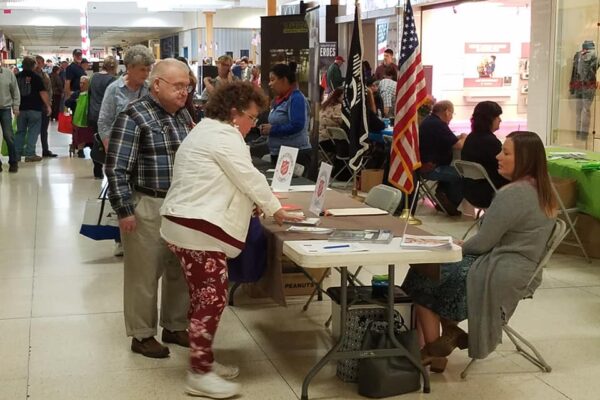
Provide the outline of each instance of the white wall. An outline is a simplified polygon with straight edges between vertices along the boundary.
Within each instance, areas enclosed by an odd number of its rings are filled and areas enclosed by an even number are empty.
[[[214,17],[213,23],[215,28],[237,28],[260,29],[260,17],[266,15],[266,11],[263,9],[247,8],[240,8],[236,9],[218,10]]]
[[[468,121],[477,102],[484,100],[495,100],[503,107],[503,120],[526,120],[526,108],[523,108],[524,96],[520,96],[519,83],[519,60],[521,56],[521,44],[530,42],[530,9],[523,7],[500,7],[492,3],[464,3],[455,7],[456,14],[451,6],[423,11],[421,47],[424,65],[433,65],[433,95],[438,100],[446,99],[455,103],[456,121]],[[477,78],[477,63],[485,54],[465,54],[465,43],[510,43],[510,54],[497,54],[495,77],[512,77],[512,85],[496,88],[464,88],[464,78]]]
[[[90,13],[88,17],[90,26],[106,27],[168,27],[179,28],[183,26],[183,13],[167,12],[160,13],[115,14],[109,13]],[[11,14],[0,14],[0,26],[79,26],[79,12],[64,10],[47,12],[26,10],[13,10]]]
[[[550,110],[553,90],[553,72],[552,68],[554,57],[554,33],[556,29],[555,20],[556,0],[532,0],[531,5],[532,20],[531,25],[531,49],[528,112],[528,129],[539,134],[547,145],[549,141],[551,126],[551,114]]]
[[[266,15],[265,9],[247,8],[237,8],[233,9],[224,9],[216,10],[213,19],[213,28],[237,28],[260,29],[260,17]],[[184,13],[183,22],[184,29],[192,29],[198,27],[206,27],[206,20],[205,15],[201,12],[197,13],[193,12]]]

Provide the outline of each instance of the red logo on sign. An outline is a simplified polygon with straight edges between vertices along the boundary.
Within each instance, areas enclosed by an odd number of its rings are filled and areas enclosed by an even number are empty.
[[[281,175],[285,175],[288,173],[290,165],[290,162],[287,160],[283,160],[281,166],[280,170],[281,174]]]
[[[317,195],[320,197],[322,194],[324,189],[325,183],[323,179],[320,179],[319,182],[317,190]]]

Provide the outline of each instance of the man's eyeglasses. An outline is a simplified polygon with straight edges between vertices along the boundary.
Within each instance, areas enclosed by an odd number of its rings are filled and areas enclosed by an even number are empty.
[[[193,91],[194,87],[190,85],[178,84],[174,84],[165,79],[161,77],[158,77],[159,80],[161,80],[170,85],[178,92],[184,92],[189,94]]]
[[[256,125],[257,121],[258,121],[258,117],[250,114],[245,111],[242,111],[243,114],[247,116],[247,117],[251,119],[252,125]]]

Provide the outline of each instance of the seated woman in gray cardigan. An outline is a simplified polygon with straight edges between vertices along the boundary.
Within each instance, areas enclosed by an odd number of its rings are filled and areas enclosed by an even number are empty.
[[[502,326],[512,315],[518,303],[526,294],[527,283],[543,255],[545,245],[553,230],[556,213],[556,203],[550,187],[543,143],[534,132],[511,132],[497,157],[499,173],[511,182],[499,191],[485,215],[478,233],[462,244],[464,257],[460,262],[441,265],[439,281],[432,281],[411,268],[403,284],[403,289],[415,299],[418,324],[425,342],[422,352],[422,360],[434,372],[443,372],[447,362],[446,358],[456,347],[469,349],[469,357],[483,359],[497,347],[502,337]],[[468,334],[458,327],[457,323],[468,318]],[[537,286],[541,281],[540,275],[537,280]],[[438,332],[441,323],[442,335]]]

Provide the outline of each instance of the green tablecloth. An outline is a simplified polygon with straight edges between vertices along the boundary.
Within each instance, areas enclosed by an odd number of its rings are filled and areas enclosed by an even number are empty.
[[[583,171],[581,167],[583,162],[581,160],[569,159],[554,159],[548,161],[548,168],[550,176],[575,179],[577,182],[578,196],[577,205],[580,211],[600,219],[600,171]],[[574,152],[585,153],[586,160],[600,161],[600,153],[588,152],[570,148],[550,147],[546,149],[547,154],[554,152]]]

